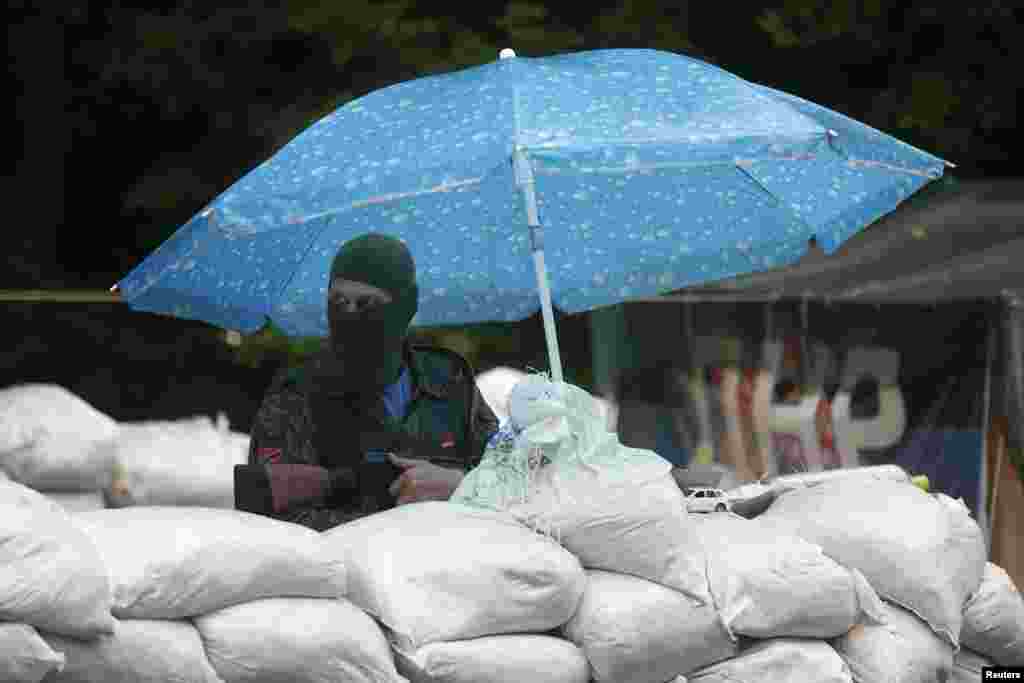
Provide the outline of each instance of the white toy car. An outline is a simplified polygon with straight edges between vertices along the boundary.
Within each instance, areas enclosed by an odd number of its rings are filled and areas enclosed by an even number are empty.
[[[691,487],[684,490],[688,512],[706,513],[727,511],[731,509],[731,503],[725,492],[720,489],[707,487]]]

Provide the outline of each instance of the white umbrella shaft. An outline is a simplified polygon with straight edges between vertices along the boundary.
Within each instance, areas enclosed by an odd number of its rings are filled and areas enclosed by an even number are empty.
[[[559,348],[553,314],[550,292],[548,283],[543,248],[533,250],[534,263],[541,304],[543,322],[553,381],[558,382],[563,381],[563,376]],[[531,226],[531,231],[535,230],[535,226]]]
[[[536,198],[532,170],[525,154],[520,148],[515,151],[514,163],[518,183],[524,194],[524,199],[531,239],[531,244],[541,306],[546,342],[553,381],[563,382],[563,374],[552,307],[551,298],[543,250],[542,229],[539,223]]]

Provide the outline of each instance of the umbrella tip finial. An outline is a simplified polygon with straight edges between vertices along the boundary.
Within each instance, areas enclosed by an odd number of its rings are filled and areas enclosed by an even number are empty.
[[[515,51],[510,48],[505,48],[500,51],[499,55],[499,59],[503,60],[516,57]]]

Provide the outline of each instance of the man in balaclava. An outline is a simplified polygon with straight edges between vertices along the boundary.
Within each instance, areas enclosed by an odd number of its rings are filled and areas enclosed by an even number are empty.
[[[252,428],[249,465],[235,467],[236,508],[288,520],[320,530],[399,504],[424,500],[446,500],[458,485],[464,472],[479,462],[487,441],[497,429],[497,420],[476,388],[474,374],[466,359],[444,348],[410,345],[406,335],[419,303],[414,261],[404,242],[385,235],[370,232],[343,244],[332,263],[327,298],[328,344],[304,366],[278,374],[268,391]]]
[[[360,392],[380,390],[398,380],[403,362],[403,348],[408,328],[418,308],[418,290],[413,259],[407,247],[399,240],[371,232],[343,244],[332,263],[327,306],[329,329],[329,343],[336,371],[345,386],[338,389]]]

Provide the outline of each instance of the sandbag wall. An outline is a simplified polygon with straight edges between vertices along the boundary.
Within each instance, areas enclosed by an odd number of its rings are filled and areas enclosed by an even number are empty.
[[[135,505],[190,505],[221,508],[233,508],[233,466],[247,461],[249,436],[232,430],[224,413],[218,414],[216,422],[206,415],[180,420],[117,422],[65,388],[50,384],[24,384],[0,389],[0,474],[41,492],[71,512]]]
[[[986,561],[982,533],[962,503],[897,480],[853,478],[791,488],[758,518],[689,514],[667,463],[650,453],[627,449],[593,431],[594,456],[580,472],[554,466],[541,471],[534,497],[504,511],[457,503],[421,503],[379,513],[320,534],[302,527],[211,505],[151,504],[72,513],[18,481],[0,481],[0,680],[23,681],[344,681],[622,683],[797,681],[900,683],[966,679],[985,664],[1024,665],[1024,601],[1006,573]],[[85,432],[81,429],[22,438],[22,443],[47,444],[48,453],[74,453]],[[21,477],[43,475],[11,466],[20,450],[5,451],[4,469]],[[191,431],[160,428],[166,443],[185,444]],[[5,423],[9,435],[30,422],[23,418]],[[150,444],[148,426],[132,438]],[[99,429],[97,443],[114,443]]]

